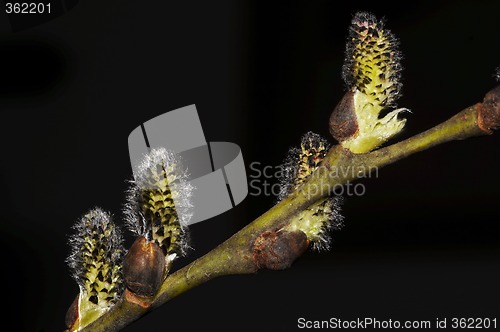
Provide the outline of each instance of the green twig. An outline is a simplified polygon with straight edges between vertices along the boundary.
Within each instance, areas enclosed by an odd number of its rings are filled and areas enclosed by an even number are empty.
[[[489,134],[500,125],[500,86],[487,94],[483,102],[467,108],[450,119],[425,132],[390,146],[366,154],[354,154],[339,146],[331,148],[321,165],[304,186],[279,203],[220,245],[202,257],[167,277],[156,295],[150,299],[140,298],[127,290],[118,303],[108,312],[96,321],[81,331],[118,331],[151,310],[165,303],[179,295],[205,282],[220,276],[227,275],[255,273],[260,268],[255,256],[254,241],[264,232],[274,232],[286,225],[290,217],[307,207],[319,199],[332,193],[336,186],[347,184],[361,176],[351,172],[337,172],[336,169],[355,169],[361,167],[368,171],[379,168],[423,150],[445,142]],[[284,254],[280,259],[293,261],[296,256]]]

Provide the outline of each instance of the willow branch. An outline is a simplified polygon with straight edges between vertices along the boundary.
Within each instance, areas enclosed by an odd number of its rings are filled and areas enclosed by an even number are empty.
[[[331,194],[336,186],[344,185],[362,176],[353,172],[332,172],[336,169],[351,169],[359,167],[370,170],[382,167],[421,151],[446,142],[490,134],[492,130],[500,127],[500,86],[488,92],[482,102],[467,108],[448,120],[420,134],[390,146],[364,154],[354,154],[339,146],[331,148],[321,165],[304,186],[290,195],[207,254],[167,277],[156,295],[149,299],[139,297],[127,290],[118,303],[109,312],[81,331],[117,331],[139,318],[147,312],[165,303],[179,295],[218,276],[255,273],[262,267],[261,261],[266,258],[258,257],[259,253],[255,251],[255,240],[267,232],[275,232],[283,227],[292,216],[321,198]],[[281,266],[288,266],[300,255],[300,251],[287,250],[276,252],[282,262]],[[287,243],[300,245],[300,239],[289,238]],[[273,246],[272,240],[264,245]]]

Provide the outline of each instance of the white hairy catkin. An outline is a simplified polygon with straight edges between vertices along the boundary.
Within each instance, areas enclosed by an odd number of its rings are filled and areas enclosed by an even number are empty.
[[[177,257],[185,255],[189,248],[188,241],[188,231],[187,226],[192,215],[192,206],[191,199],[193,187],[187,180],[188,176],[177,155],[163,148],[158,148],[150,151],[139,166],[127,195],[127,203],[124,208],[126,223],[129,229],[138,236],[143,236],[149,241],[154,241],[163,251],[169,264]]]
[[[67,261],[73,276],[80,288],[78,306],[79,327],[81,328],[91,323],[111,308],[121,295],[124,288],[122,269],[122,261],[125,250],[123,246],[123,238],[121,232],[112,221],[111,215],[96,207],[78,220],[73,227],[75,233],[69,240],[71,251]]]

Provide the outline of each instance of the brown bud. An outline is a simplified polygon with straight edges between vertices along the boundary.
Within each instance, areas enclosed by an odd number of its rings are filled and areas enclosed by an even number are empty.
[[[295,231],[291,232],[287,231],[280,231],[276,232],[265,232],[256,238],[253,247],[253,254],[254,260],[258,268],[265,268],[273,270],[282,270],[290,267],[295,260],[306,251],[308,244],[306,234],[301,231]]]
[[[486,94],[482,103],[478,105],[479,109],[478,114],[478,126],[485,132],[492,135],[493,131],[492,130],[500,129],[500,85],[495,88],[491,90]]]
[[[331,134],[338,142],[342,142],[349,138],[353,137],[358,131],[358,127],[357,118],[355,113],[354,102],[354,94],[352,91],[348,91],[343,97],[337,105],[333,111],[330,117],[329,124],[329,130]]]
[[[123,265],[123,270],[126,287],[138,296],[147,297],[151,297],[156,293],[162,283],[166,267],[165,257],[161,249],[156,243],[147,241],[145,237],[142,236],[137,238],[129,250],[125,257]]]
[[[67,312],[65,317],[65,321],[66,327],[67,327],[69,331],[75,324],[79,317],[79,310],[78,306],[79,298],[79,294],[78,294],[70,306]]]

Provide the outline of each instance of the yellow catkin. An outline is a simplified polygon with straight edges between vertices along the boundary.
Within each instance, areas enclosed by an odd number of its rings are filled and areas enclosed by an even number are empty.
[[[110,215],[97,207],[90,211],[79,220],[74,227],[76,234],[71,238],[70,243],[72,251],[67,260],[74,278],[79,285],[80,291],[78,299],[79,321],[79,328],[89,325],[112,307],[123,291],[122,260],[124,251],[121,233],[113,223]]]
[[[401,131],[405,125],[406,119],[398,119],[398,114],[407,109],[397,109],[389,112],[380,119],[381,111],[395,107],[395,101],[399,98],[401,87],[400,78],[401,66],[400,62],[401,56],[398,46],[398,42],[391,32],[385,28],[383,22],[377,20],[372,14],[361,12],[355,15],[351,24],[346,50],[346,58],[343,70],[343,77],[348,87],[354,94],[354,107],[359,131],[352,137],[340,143],[355,153],[362,153],[370,151],[382,144]]]
[[[328,197],[320,200],[291,218],[288,224],[283,229],[289,231],[295,231],[299,230],[305,233],[308,239],[311,243],[313,249],[317,250],[328,249],[330,240],[329,230],[333,229],[337,229],[341,227],[343,219],[340,213],[340,198],[336,197],[332,198]],[[281,182],[281,187],[280,198],[283,198],[295,190],[300,190],[304,184],[319,167],[321,162],[327,154],[329,147],[328,143],[318,135],[311,132],[309,132],[302,137],[300,148],[291,149],[284,165],[282,166],[284,175]]]
[[[188,233],[187,226],[191,216],[191,196],[193,188],[187,180],[186,170],[182,166],[178,156],[172,152],[162,148],[153,149],[145,157],[135,175],[135,179],[131,184],[127,197],[128,202],[125,207],[126,222],[130,230],[139,236],[143,236],[149,241],[154,242],[163,250],[168,268],[175,258],[184,255],[189,247],[187,243]]]
[[[151,225],[151,232],[152,240],[157,243],[164,252],[165,255],[180,252],[184,234],[180,222],[175,206],[172,192],[170,188],[169,181],[174,181],[171,170],[176,165],[170,165],[160,164],[145,170],[144,182],[142,184],[140,189],[139,204],[140,209],[143,215]]]

